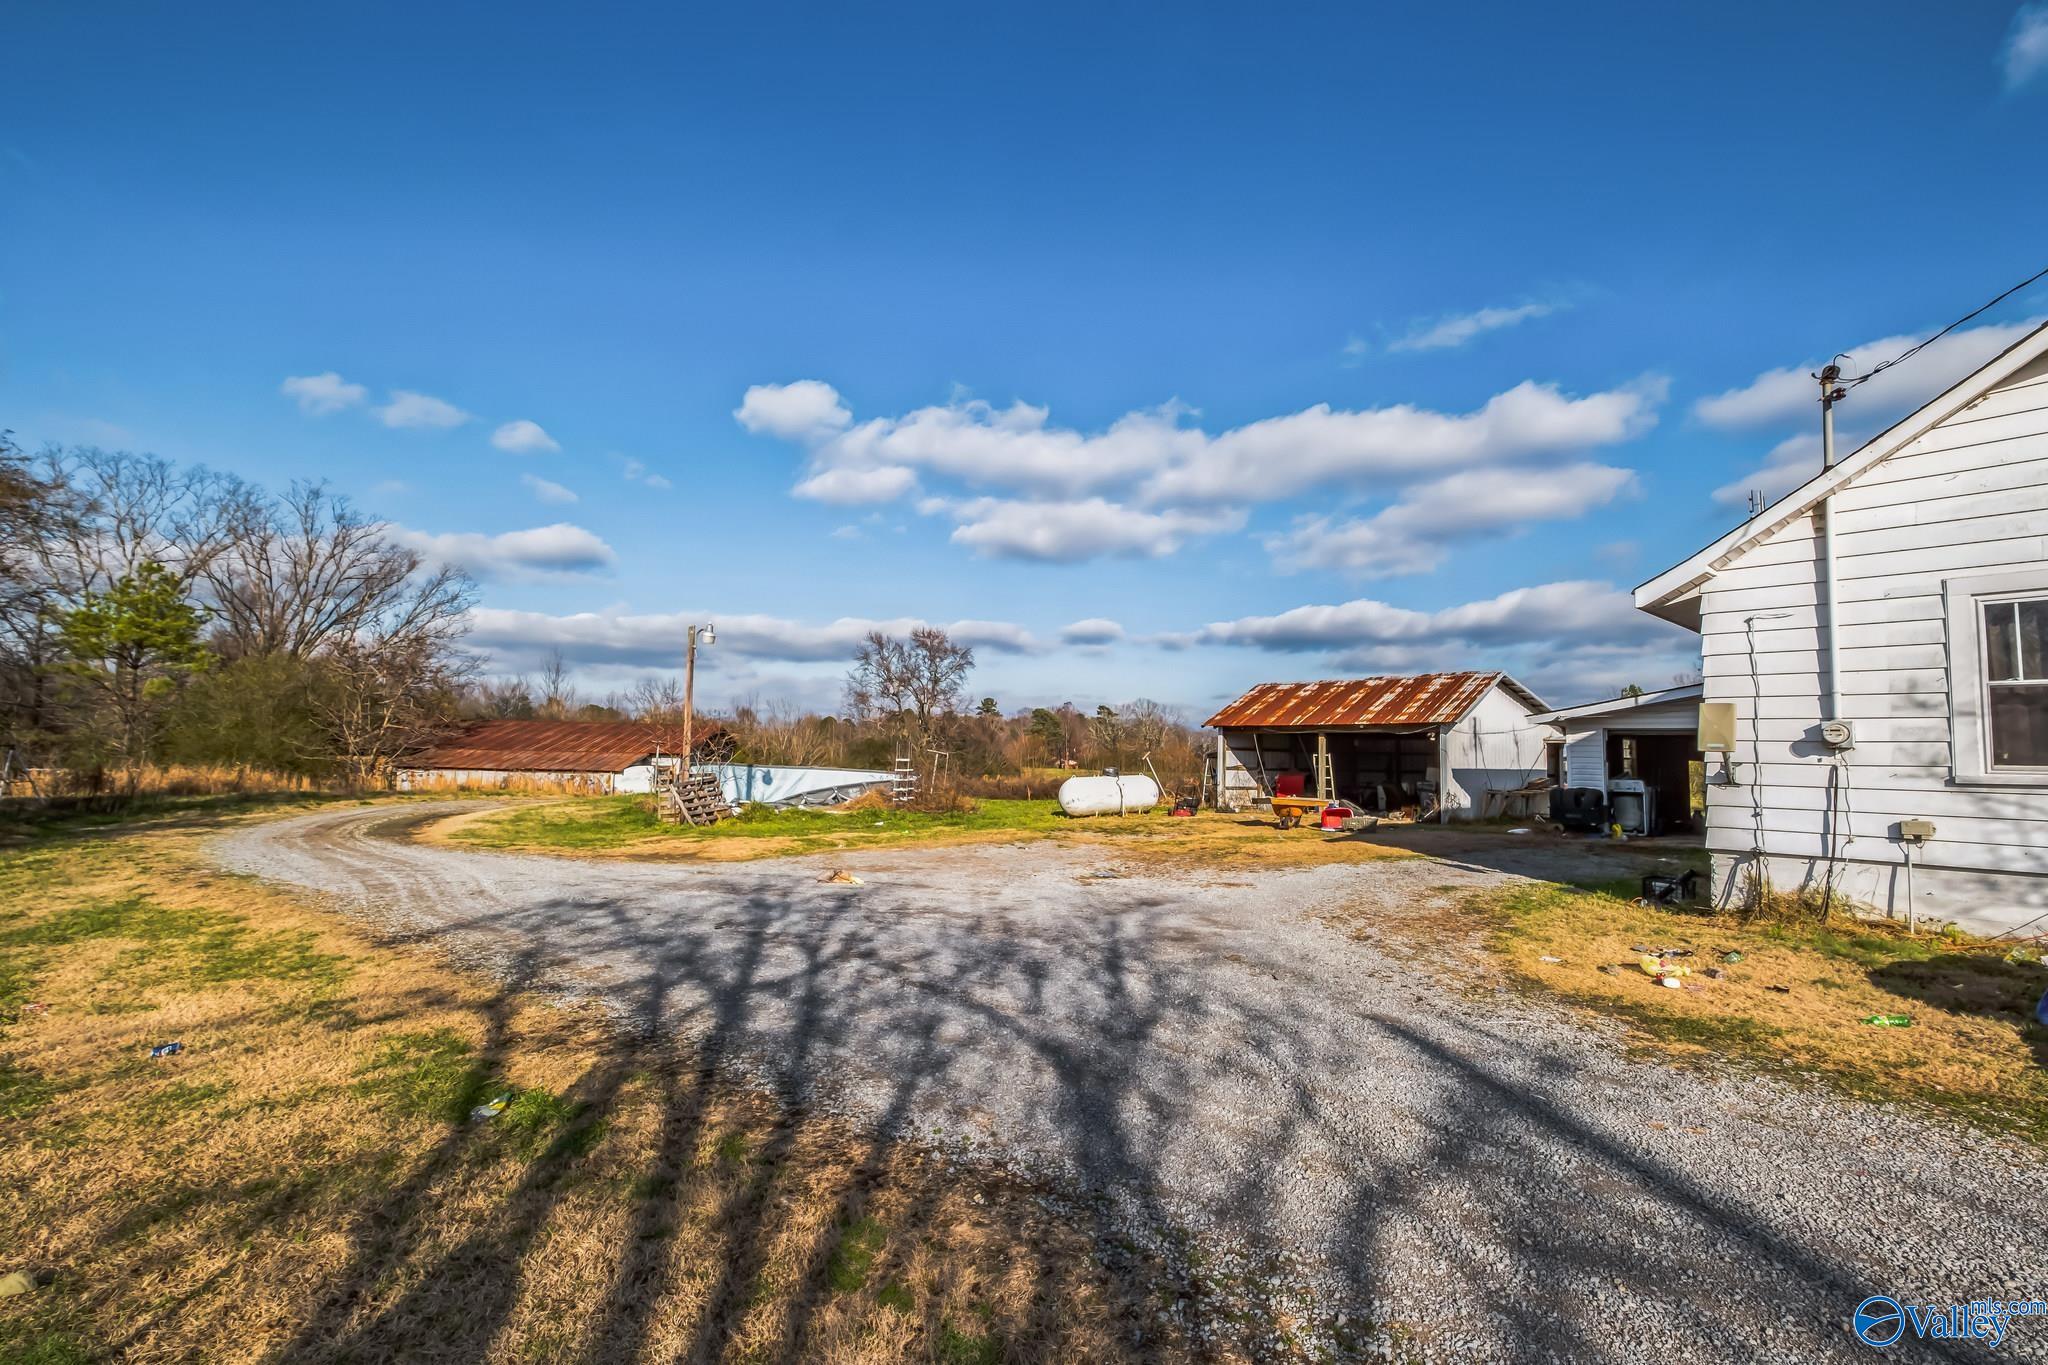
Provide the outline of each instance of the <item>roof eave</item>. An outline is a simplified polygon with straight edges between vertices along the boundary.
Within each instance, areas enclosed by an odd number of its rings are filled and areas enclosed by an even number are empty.
[[[1979,396],[2048,352],[2048,323],[2042,324],[1936,397],[1760,513],[1634,590],[1636,608],[1672,621],[1678,619],[1656,609],[1699,587],[1757,543],[1796,520],[1845,483],[1975,401]]]

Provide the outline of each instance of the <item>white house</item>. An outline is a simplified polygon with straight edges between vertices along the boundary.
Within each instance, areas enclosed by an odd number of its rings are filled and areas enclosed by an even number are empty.
[[[1532,718],[1554,727],[1562,743],[1562,762],[1554,776],[1561,787],[1595,790],[1609,797],[1618,781],[1640,783],[1651,796],[1651,832],[1662,834],[1693,832],[1693,766],[1702,761],[1696,742],[1698,711],[1704,685],[1697,683],[1549,711]]]
[[[1517,681],[1501,672],[1448,672],[1414,676],[1258,685],[1209,718],[1205,725],[1219,732],[1215,761],[1220,806],[1235,810],[1269,799],[1282,787],[1349,800],[1367,810],[1391,810],[1435,800],[1440,819],[1470,819],[1486,814],[1487,793],[1512,791],[1545,775],[1548,728],[1534,720],[1545,705]]]
[[[1637,607],[1701,632],[1705,702],[1733,704],[1738,745],[1727,763],[1709,758],[1708,831],[1717,896],[1738,896],[1749,873],[1763,869],[1778,889],[1832,881],[1839,894],[1903,917],[1907,910],[1979,931],[2048,928],[2048,328],[2042,328],[1759,515],[1635,590]]]

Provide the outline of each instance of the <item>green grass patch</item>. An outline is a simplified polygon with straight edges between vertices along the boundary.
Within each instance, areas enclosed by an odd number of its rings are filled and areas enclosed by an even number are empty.
[[[0,1119],[19,1119],[28,1117],[46,1105],[56,1092],[56,1086],[38,1073],[0,1061]]]
[[[137,1122],[156,1127],[181,1118],[203,1117],[215,1109],[213,1102],[228,1094],[232,1087],[225,1083],[203,1083],[178,1081],[136,1098],[127,1110]]]
[[[875,1261],[886,1241],[887,1232],[884,1226],[872,1218],[863,1217],[842,1226],[839,1239],[827,1262],[826,1275],[828,1284],[835,1292],[848,1293],[861,1289],[867,1282]]]
[[[937,1346],[937,1359],[944,1365],[1000,1365],[1003,1355],[1001,1341],[992,1335],[963,1331],[948,1322],[942,1325]]]
[[[905,1314],[914,1313],[915,1301],[913,1292],[899,1280],[892,1280],[881,1287],[876,1294],[878,1304],[893,1311]]]
[[[197,987],[232,981],[260,980],[325,987],[341,983],[350,971],[345,958],[316,950],[311,931],[258,932],[237,916],[209,908],[165,906],[143,895],[75,905],[47,915],[16,920],[0,930],[0,949],[50,949],[96,940],[129,941],[136,945],[115,964],[114,977],[128,984]],[[26,990],[18,979],[13,990]],[[19,978],[32,968],[21,968]]]
[[[385,1039],[363,1068],[356,1090],[405,1115],[454,1122],[466,1121],[472,1109],[493,1096],[492,1073],[475,1058],[473,1046],[449,1029],[404,1033]]]
[[[1040,834],[1081,827],[1049,800],[980,800],[969,810],[942,814],[886,809],[836,813],[814,809],[744,808],[737,816],[703,828],[660,824],[648,797],[617,796],[584,798],[519,808],[468,823],[450,833],[453,840],[480,847],[580,851],[641,850],[728,841],[781,841],[796,853],[891,843],[938,835],[1001,832]],[[1168,819],[1163,814],[1085,823],[1090,832],[1126,834],[1155,831]]]
[[[715,1158],[729,1164],[738,1164],[746,1160],[749,1150],[749,1142],[745,1133],[736,1131],[725,1134],[717,1143],[714,1152]]]

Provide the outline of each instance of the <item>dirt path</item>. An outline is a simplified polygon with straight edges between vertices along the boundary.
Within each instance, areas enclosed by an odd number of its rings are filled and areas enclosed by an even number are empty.
[[[328,812],[245,829],[219,845],[226,866],[344,897],[350,911],[513,978],[580,983],[644,1027],[676,1031],[786,1096],[1090,1191],[1133,1239],[1198,1245],[1188,1260],[1218,1295],[1432,1359],[1808,1361],[1868,1355],[1843,1327],[1858,1301],[1875,1292],[1946,1302],[2048,1295],[2048,1181],[2038,1153],[1883,1109],[1755,1079],[1708,1080],[1624,1058],[1611,1036],[1504,995],[1474,1000],[1390,952],[1321,924],[1311,910],[1342,907],[1348,918],[1428,913],[1451,949],[1441,912],[1467,891],[1515,876],[1513,859],[1402,859],[1284,871],[1118,869],[1108,850],[1037,845],[889,852],[728,866],[651,866],[460,852],[398,838],[433,807]],[[2048,1360],[2048,1321],[2018,1322],[1998,1351],[1955,1344],[1925,1358]],[[849,868],[865,885],[821,884],[826,865]]]

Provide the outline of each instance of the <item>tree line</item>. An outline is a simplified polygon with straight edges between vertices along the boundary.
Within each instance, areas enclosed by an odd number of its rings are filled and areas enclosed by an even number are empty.
[[[394,537],[391,527],[320,483],[296,482],[276,493],[232,475],[125,452],[49,447],[30,455],[0,432],[0,776],[60,770],[88,790],[136,790],[146,771],[182,765],[282,775],[355,787],[382,785],[393,765],[475,718],[636,719],[674,730],[683,711],[680,681],[659,675],[598,699],[579,695],[567,659],[554,652],[533,676],[489,677],[462,644],[477,587],[459,568],[430,561]],[[836,715],[754,698],[716,717],[737,758],[766,763],[887,769],[904,756],[930,781],[996,785],[1047,769],[1152,766],[1171,784],[1190,782],[1201,764],[1198,736],[1174,710],[1146,700],[1085,711],[1072,705],[1004,711],[994,698],[971,695],[974,651],[929,626],[899,637],[874,632],[858,645]]]
[[[476,587],[457,567],[429,562],[324,484],[300,482],[277,494],[231,475],[124,452],[49,447],[31,456],[0,434],[0,757],[17,769],[59,768],[87,775],[88,786],[135,788],[147,764],[206,764],[369,784],[397,757],[438,736],[458,717],[476,663],[459,647]]]

